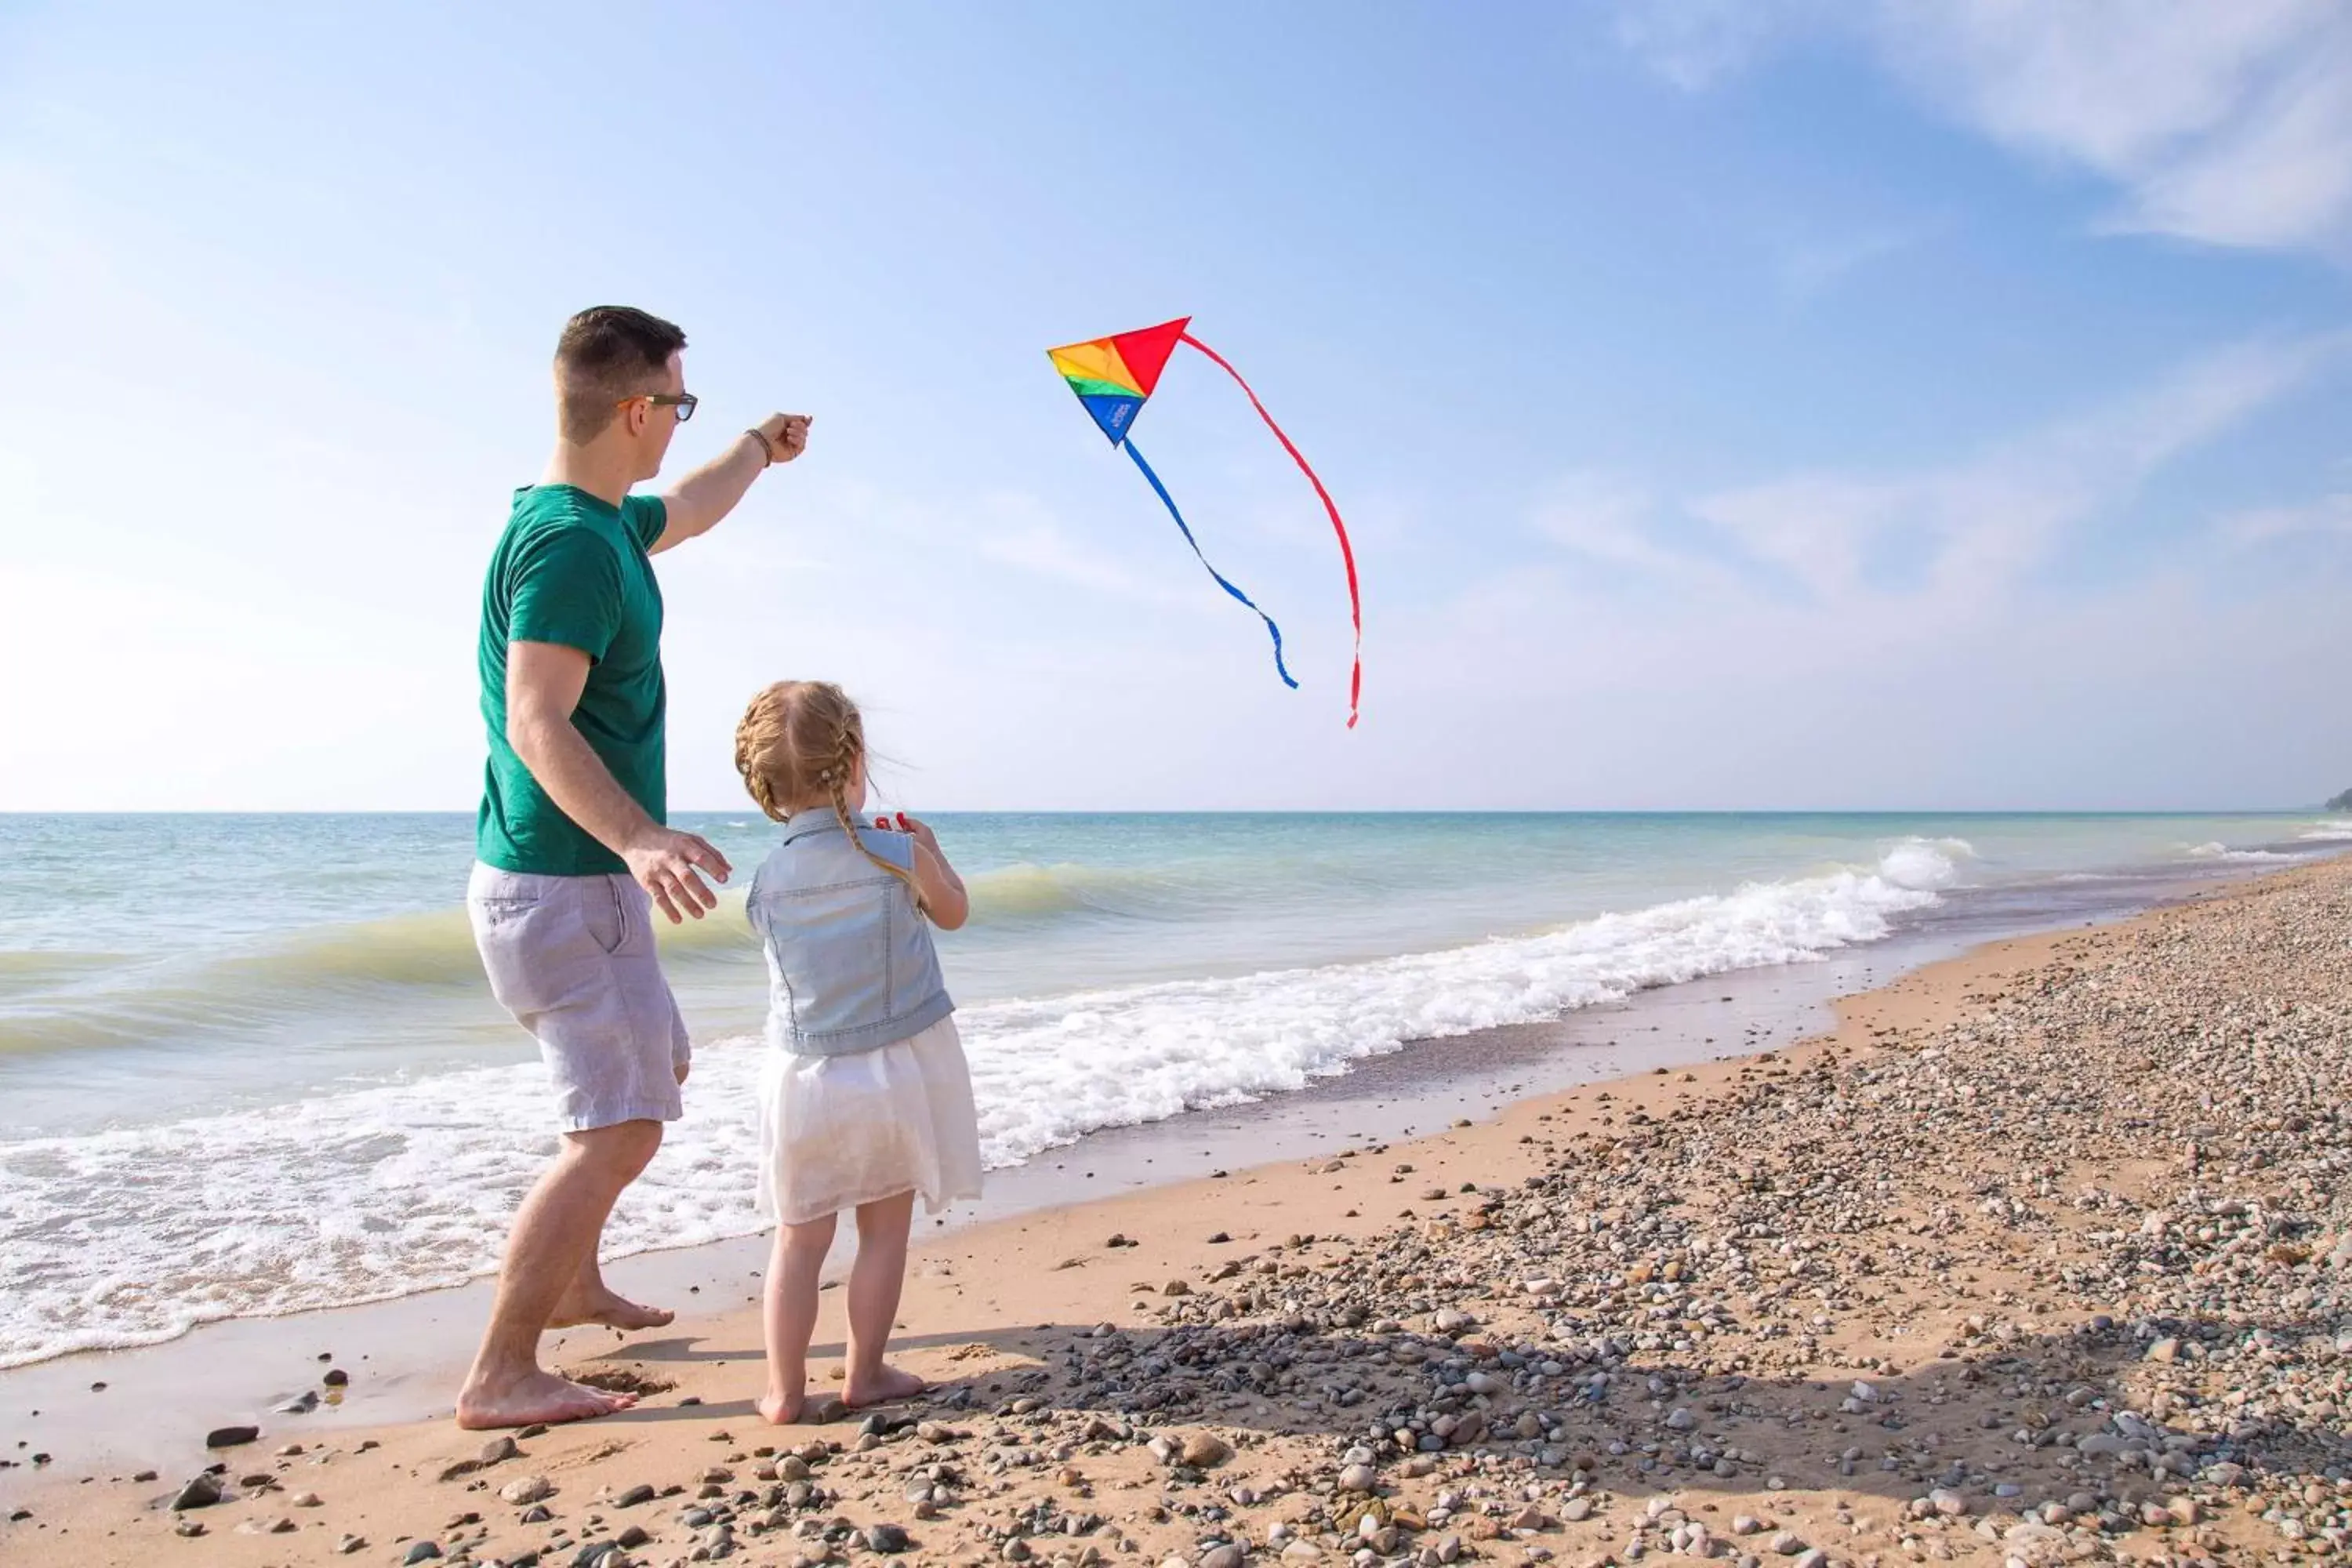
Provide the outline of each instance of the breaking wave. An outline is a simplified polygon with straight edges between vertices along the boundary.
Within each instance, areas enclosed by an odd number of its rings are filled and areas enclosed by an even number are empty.
[[[511,1210],[553,1150],[543,1072],[534,1066],[470,1068],[158,1125],[21,1141],[0,1148],[0,1248],[11,1260],[11,1290],[0,1303],[0,1366],[173,1338],[205,1321],[354,1303],[449,1286],[493,1270]],[[1549,931],[1391,958],[982,1004],[961,1011],[988,1162],[1001,1167],[1100,1129],[1289,1091],[1413,1041],[1542,1018],[1712,973],[1802,961],[1887,935],[1896,916],[1932,904],[1970,852],[1958,840],[1907,839],[1885,848],[1877,863],[1589,919]],[[672,1128],[660,1158],[621,1200],[605,1234],[618,1254],[683,1246],[753,1232],[754,1089],[762,1047],[737,1038],[700,1050],[687,1119]],[[462,916],[370,923],[367,946],[400,936],[393,965],[405,984],[475,984]],[[278,952],[265,962],[337,984],[382,981],[384,965],[358,962],[348,931]],[[1087,879],[1059,868],[1022,868],[987,882],[1001,909],[1093,895]]]

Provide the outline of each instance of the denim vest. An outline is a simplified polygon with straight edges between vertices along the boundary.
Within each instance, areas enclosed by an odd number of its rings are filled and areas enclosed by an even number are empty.
[[[784,837],[753,876],[746,911],[762,942],[772,985],[767,1037],[772,1045],[799,1055],[830,1056],[857,1053],[912,1037],[952,1012],[929,931],[908,884],[877,866],[852,842],[831,807],[797,811],[784,824]],[[912,872],[915,842],[906,833],[861,826],[858,837],[877,858]]]

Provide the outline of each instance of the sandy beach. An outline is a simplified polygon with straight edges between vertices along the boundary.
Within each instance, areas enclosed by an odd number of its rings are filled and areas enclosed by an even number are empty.
[[[628,1339],[568,1335],[557,1353],[566,1371],[645,1392],[638,1409],[596,1423],[483,1441],[436,1418],[368,1427],[291,1411],[263,1416],[250,1440],[205,1452],[201,1412],[153,1412],[177,1462],[122,1474],[36,1459],[47,1427],[16,1408],[0,1428],[12,1466],[0,1557],[27,1563],[663,1564],[728,1558],[790,1564],[886,1554],[972,1562],[1604,1562],[1670,1554],[1817,1566],[1910,1560],[2203,1562],[2335,1555],[2352,1533],[2352,1131],[2341,1101],[2352,1068],[2352,866],[2334,862],[2210,893],[2117,925],[1998,942],[1848,998],[1832,1032],[1776,1049],[1519,1099],[1416,1138],[1328,1136],[1328,1152],[1214,1173],[947,1232],[917,1256],[903,1308],[902,1360],[938,1385],[923,1403],[777,1430],[754,1415],[760,1336],[751,1309],[693,1306],[675,1327]],[[64,1363],[95,1385],[112,1357]],[[819,1332],[837,1376],[838,1321]],[[362,1382],[396,1373],[330,1362]]]

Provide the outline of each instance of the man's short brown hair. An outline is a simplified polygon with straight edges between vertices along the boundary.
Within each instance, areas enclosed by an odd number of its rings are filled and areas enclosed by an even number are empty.
[[[658,390],[669,358],[686,346],[686,335],[678,326],[633,307],[598,306],[579,312],[568,321],[559,340],[554,362],[562,438],[576,445],[590,442],[610,425],[624,399]]]

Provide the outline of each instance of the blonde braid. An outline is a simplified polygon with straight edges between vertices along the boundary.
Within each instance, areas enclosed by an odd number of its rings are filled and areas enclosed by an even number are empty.
[[[817,779],[829,789],[835,814],[853,844],[868,860],[915,889],[911,873],[878,855],[864,843],[857,823],[846,805],[846,785],[864,752],[862,724],[856,711],[845,701],[832,756]]]
[[[748,792],[770,819],[783,821],[789,814],[778,799],[777,754],[788,738],[788,704],[792,683],[776,683],[756,695],[740,723],[735,736],[734,761]]]

